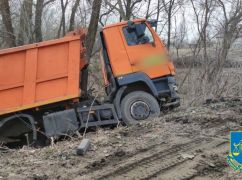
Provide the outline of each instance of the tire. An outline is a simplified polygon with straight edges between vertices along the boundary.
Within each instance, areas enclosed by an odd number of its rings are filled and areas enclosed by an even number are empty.
[[[159,105],[157,101],[151,94],[141,91],[135,91],[130,93],[123,98],[121,102],[121,110],[122,118],[125,124],[128,125],[134,125],[138,123],[142,120],[146,120],[157,117],[160,115],[160,109]]]

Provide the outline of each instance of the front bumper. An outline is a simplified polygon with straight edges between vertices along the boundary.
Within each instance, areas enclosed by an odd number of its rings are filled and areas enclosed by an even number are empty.
[[[180,104],[180,98],[178,94],[178,87],[175,78],[172,76],[166,76],[168,77],[164,77],[153,80],[153,82],[155,86],[158,93],[158,99],[160,100],[162,108],[163,107],[178,107]]]

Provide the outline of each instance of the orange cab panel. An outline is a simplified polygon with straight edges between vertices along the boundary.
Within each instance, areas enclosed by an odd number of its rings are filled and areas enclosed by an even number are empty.
[[[144,32],[143,36],[146,36],[149,40],[149,42],[143,43],[137,43],[137,34],[133,31],[129,31],[128,27],[127,22],[123,22],[108,26],[103,29],[104,37],[111,66],[115,77],[129,74],[137,72],[143,72],[149,76],[152,79],[169,75],[174,75],[174,68],[172,62],[169,61],[168,53],[164,45],[157,34],[154,30],[145,20],[140,19],[132,21],[136,24],[140,24],[143,32]]]
[[[159,37],[155,32],[147,23],[143,22],[138,22],[144,30],[145,35],[149,40],[149,42],[145,43],[141,43],[137,44],[135,41],[136,34],[128,31],[127,29],[127,25],[125,26],[120,26],[120,32],[122,33],[122,37],[125,41],[124,42],[125,49],[126,48],[130,63],[131,63],[133,73],[134,72],[143,72],[148,75],[151,79],[160,77],[172,74],[169,67],[169,63],[168,54],[165,47],[161,41]]]
[[[80,93],[79,83],[80,71],[80,67],[82,68],[85,64],[85,60],[81,58],[81,54],[84,49],[81,44],[80,40],[81,36],[77,35],[69,36],[57,40],[53,40],[40,43],[13,48],[0,51],[0,115],[8,113],[27,109],[65,100],[79,97]]]
[[[127,52],[124,45],[123,44],[123,39],[118,26],[110,28],[108,28],[103,31],[104,34],[105,44],[107,46],[107,50],[109,57],[110,63],[113,73],[113,74],[115,77],[127,74],[132,73],[132,69]]]

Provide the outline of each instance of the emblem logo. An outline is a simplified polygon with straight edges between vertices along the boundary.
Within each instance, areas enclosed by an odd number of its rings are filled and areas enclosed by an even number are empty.
[[[230,153],[227,157],[227,161],[230,166],[235,170],[237,171],[238,169],[241,173],[242,171],[242,132],[238,132],[240,131],[236,132],[230,132]]]

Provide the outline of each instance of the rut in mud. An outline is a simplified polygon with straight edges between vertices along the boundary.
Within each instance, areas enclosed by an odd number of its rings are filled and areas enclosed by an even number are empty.
[[[129,163],[122,162],[119,164],[125,164],[110,172],[97,179],[125,179],[123,178],[131,179],[135,178],[139,179],[164,178],[170,175],[170,176],[175,173],[170,170],[175,170],[176,172],[180,171],[179,175],[175,175],[176,179],[187,178],[195,177],[198,173],[194,170],[192,170],[192,165],[190,164],[194,155],[190,155],[205,149],[208,150],[212,149],[221,144],[223,144],[228,141],[215,140],[213,139],[206,139],[199,138],[184,144],[174,145],[168,148],[167,149],[166,145],[160,146],[156,151],[151,148],[148,152],[136,154],[136,155],[128,160]],[[98,172],[99,176],[103,173]]]
[[[0,175],[3,179],[8,178],[27,179],[196,179],[242,179],[241,174],[234,171],[226,164],[226,157],[229,152],[229,132],[232,130],[242,130],[242,101],[239,99],[229,99],[211,100],[199,107],[194,107],[186,109],[180,109],[164,114],[160,118],[147,122],[143,122],[135,127],[119,127],[113,130],[108,129],[99,129],[95,132],[91,132],[87,134],[92,143],[92,148],[85,157],[75,156],[75,149],[80,142],[80,139],[74,138],[67,141],[58,142],[54,147],[47,147],[40,149],[23,148],[19,150],[1,153]]]

